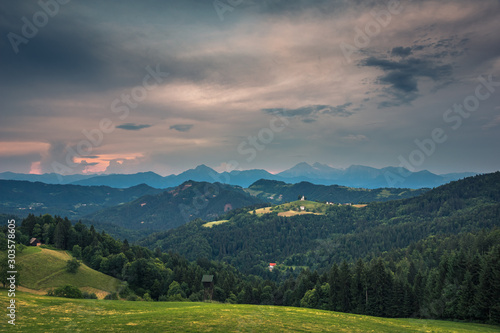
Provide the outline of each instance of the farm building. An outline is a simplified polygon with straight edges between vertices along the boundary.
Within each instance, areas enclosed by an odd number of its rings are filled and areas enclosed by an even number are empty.
[[[29,244],[31,246],[38,246],[42,245],[42,243],[39,239],[35,238],[31,238]]]

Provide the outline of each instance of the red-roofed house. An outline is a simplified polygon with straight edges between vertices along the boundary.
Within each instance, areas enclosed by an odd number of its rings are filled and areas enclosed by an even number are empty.
[[[269,270],[272,271],[276,265],[276,263],[270,263],[269,266]]]

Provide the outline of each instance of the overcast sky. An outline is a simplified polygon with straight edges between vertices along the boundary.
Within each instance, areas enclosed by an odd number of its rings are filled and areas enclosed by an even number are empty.
[[[64,174],[85,172],[128,173],[151,170],[163,175],[177,173],[203,163],[222,172],[229,163],[241,169],[262,168],[276,173],[300,162],[318,162],[341,168],[356,164],[378,167],[397,166],[404,160],[416,170],[426,169],[438,173],[466,171],[488,172],[500,169],[500,74],[500,3],[496,1],[375,1],[249,0],[93,1],[41,0],[50,4],[44,10],[37,1],[2,1],[0,5],[0,106],[0,171],[43,173],[57,171]]]

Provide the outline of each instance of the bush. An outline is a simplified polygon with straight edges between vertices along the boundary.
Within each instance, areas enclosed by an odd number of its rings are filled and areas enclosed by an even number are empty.
[[[82,292],[76,287],[71,285],[66,285],[53,290],[55,291],[49,290],[48,295],[51,296],[61,297],[72,298],[83,298]]]
[[[130,288],[127,282],[124,282],[121,286],[119,292],[119,296],[122,298],[126,298],[130,295],[134,294],[134,293]]]
[[[118,294],[116,292],[112,292],[114,293],[111,293],[105,296],[104,299],[107,300],[118,300],[119,298],[118,299]]]
[[[128,300],[126,301],[138,301],[139,299],[139,297],[138,296],[134,294],[130,294],[126,299]]]
[[[237,298],[235,294],[231,292],[229,296],[226,300],[226,303],[231,304],[237,304]]]
[[[177,294],[169,296],[167,298],[168,301],[173,302],[180,302],[187,301],[187,299],[183,298],[180,294]]]
[[[75,274],[80,266],[81,264],[77,259],[73,258],[73,259],[67,261],[66,264],[66,271],[69,273]]]
[[[82,298],[87,299],[98,299],[97,295],[94,293],[89,293],[85,291],[83,292],[82,293]]]
[[[203,299],[203,291],[198,291],[200,292],[193,293],[189,296],[189,300],[193,302],[201,302]]]
[[[152,302],[153,300],[150,295],[149,293],[145,293],[143,296],[143,300],[148,302]]]

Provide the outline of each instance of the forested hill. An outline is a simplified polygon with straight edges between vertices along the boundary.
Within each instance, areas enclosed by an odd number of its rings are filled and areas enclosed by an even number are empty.
[[[147,195],[125,204],[105,209],[85,217],[91,220],[112,224],[133,230],[166,230],[177,227],[196,218],[200,218],[212,220],[230,210],[262,203],[260,199],[250,196],[239,187],[217,183],[187,181],[176,188],[154,195]]]
[[[264,200],[278,204],[296,200],[299,195],[307,197],[308,200],[325,201],[339,203],[363,203],[381,201],[387,201],[414,197],[422,194],[430,189],[421,189],[381,188],[373,189],[357,188],[335,185],[318,185],[307,182],[302,182],[295,184],[290,184],[280,181],[262,179],[250,185],[247,191],[251,194]]]
[[[111,207],[122,203],[131,201],[145,195],[161,193],[163,190],[156,189],[144,184],[124,189],[118,189],[106,186],[90,186],[46,184],[41,182],[37,182],[10,180],[0,180],[0,212],[7,214],[15,214],[21,216],[26,216],[29,214],[42,215],[48,213],[56,215],[66,216],[72,219],[77,219],[106,207]]]
[[[382,203],[372,203],[362,209],[349,206],[330,206],[324,215],[303,215],[291,217],[280,217],[275,213],[259,216],[251,214],[252,210],[244,209],[221,218],[230,221],[210,228],[203,227],[204,221],[195,221],[174,230],[153,234],[139,243],[151,248],[160,247],[164,250],[181,253],[191,259],[202,257],[227,261],[247,273],[265,274],[266,267],[269,262],[279,262],[285,267],[306,266],[312,268],[324,269],[335,263],[343,260],[354,261],[359,258],[370,256],[377,256],[385,251],[406,247],[431,235],[456,234],[467,231],[476,231],[500,226],[500,172],[471,177],[436,188],[418,197]]]

